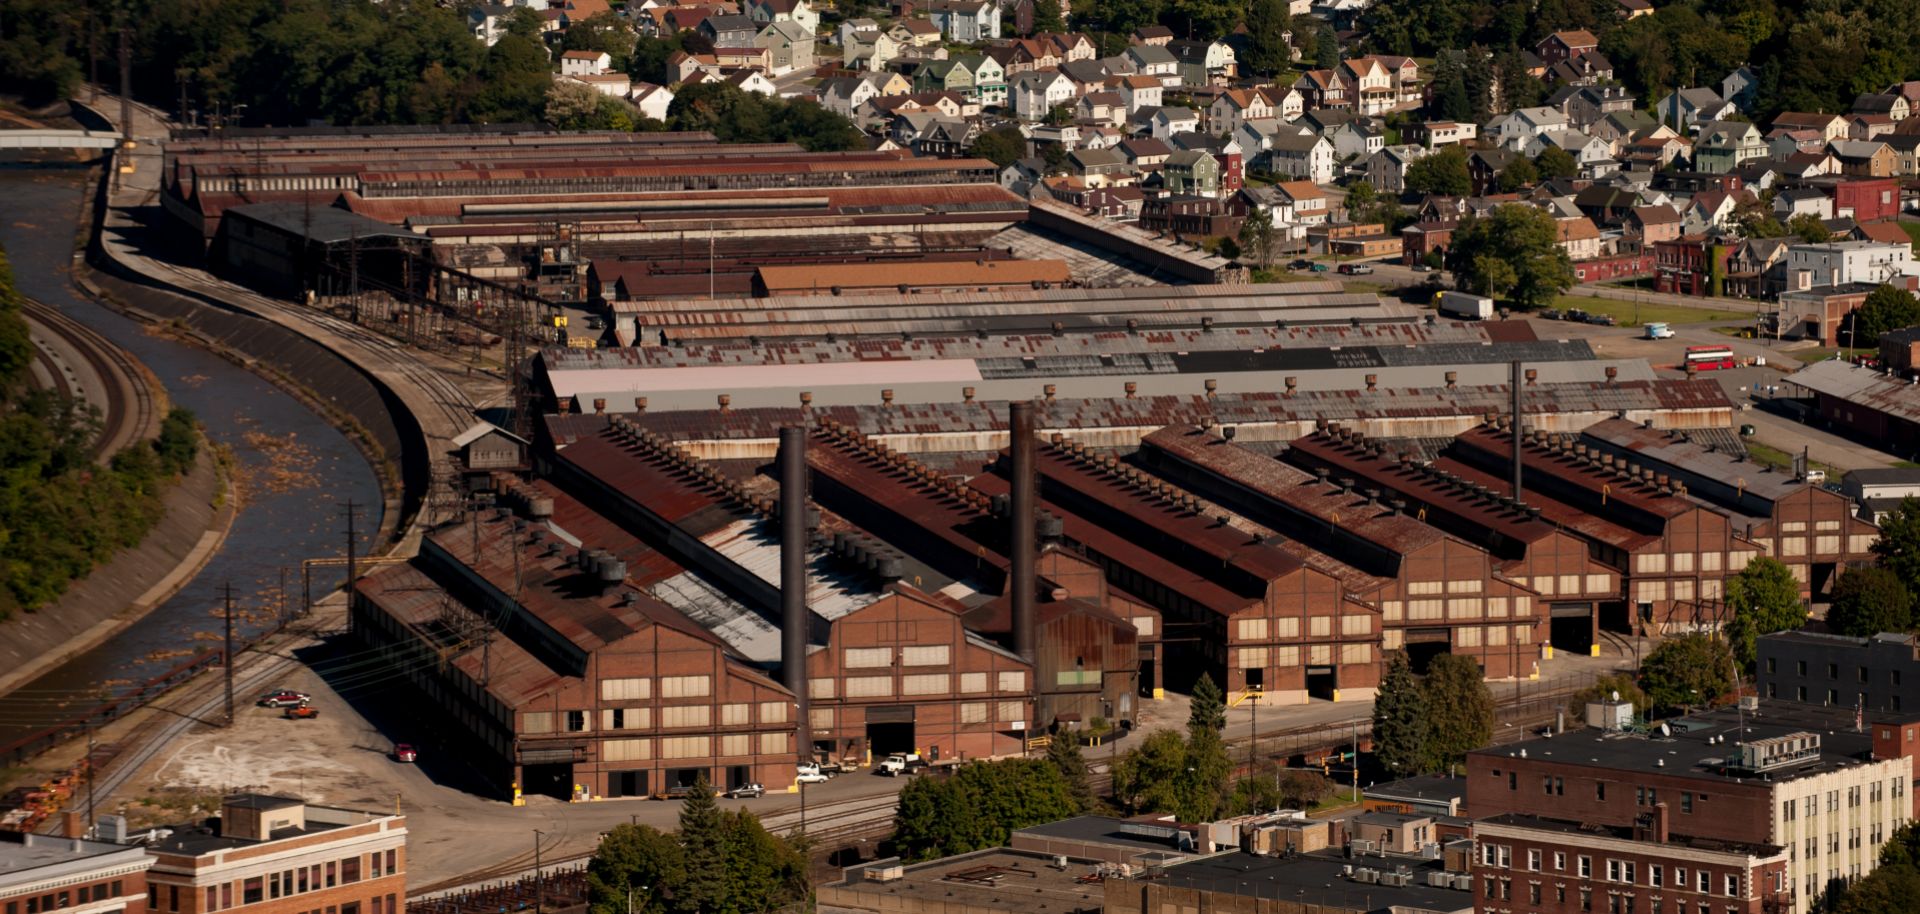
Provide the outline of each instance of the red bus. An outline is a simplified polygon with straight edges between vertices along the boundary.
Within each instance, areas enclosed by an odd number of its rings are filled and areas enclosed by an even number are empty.
[[[1687,346],[1684,365],[1698,371],[1729,369],[1737,366],[1735,354],[1730,347],[1705,345],[1707,346]]]

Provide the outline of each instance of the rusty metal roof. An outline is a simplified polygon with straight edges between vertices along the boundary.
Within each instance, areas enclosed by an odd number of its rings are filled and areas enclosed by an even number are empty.
[[[1875,411],[1911,422],[1920,422],[1920,388],[1907,380],[1843,360],[1829,359],[1812,364],[1789,376],[1787,381],[1814,393],[1838,399]]]

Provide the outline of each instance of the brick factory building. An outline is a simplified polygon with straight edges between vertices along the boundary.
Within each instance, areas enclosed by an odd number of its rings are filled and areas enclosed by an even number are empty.
[[[1900,824],[1915,817],[1914,781],[1920,717],[1868,714],[1859,727],[1835,727],[1831,708],[1765,699],[1747,708],[1725,708],[1668,722],[1655,733],[1632,733],[1605,725],[1468,753],[1467,808],[1475,818],[1478,910],[1601,911],[1688,914],[1705,904],[1712,914],[1805,914],[1834,881],[1857,879],[1874,868],[1881,846]]]
[[[163,909],[151,901],[147,873],[154,862],[144,848],[71,837],[7,831],[0,832],[0,908],[9,914],[142,914]]]
[[[147,848],[153,859],[148,881],[151,914],[213,914],[230,911],[263,914],[405,914],[407,833],[404,816],[311,805],[297,798],[250,794],[226,796],[215,824],[182,826]]]

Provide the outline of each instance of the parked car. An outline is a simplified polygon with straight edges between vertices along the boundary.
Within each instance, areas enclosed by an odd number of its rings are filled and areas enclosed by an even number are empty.
[[[692,794],[694,789],[693,785],[676,785],[668,787],[656,796],[660,800],[683,800]]]
[[[285,717],[289,719],[311,719],[319,717],[319,711],[306,703],[285,709]]]
[[[310,701],[311,696],[305,693],[292,690],[278,690],[264,694],[258,701],[258,706],[273,708],[286,708],[299,706]]]
[[[1806,469],[1802,475],[1802,479],[1807,483],[1814,485],[1819,485],[1827,482],[1827,474],[1824,470],[1816,469]]]
[[[1541,319],[1550,320],[1558,320],[1562,319],[1562,313],[1557,309],[1544,309],[1537,314]]]
[[[1309,268],[1311,272],[1321,273],[1330,271],[1328,265],[1321,263],[1313,263]]]
[[[1593,325],[1604,326],[1615,326],[1618,322],[1612,315],[1600,314],[1591,314],[1586,316],[1586,322]]]
[[[394,745],[393,756],[396,761],[404,763],[413,763],[417,761],[417,749],[410,743],[398,743]]]
[[[896,753],[886,757],[876,768],[876,773],[891,776],[910,775],[929,764],[916,753]]]
[[[1645,339],[1654,340],[1672,338],[1674,334],[1669,325],[1663,322],[1650,322],[1645,325]]]
[[[1363,275],[1375,273],[1375,267],[1365,264],[1348,263],[1339,265],[1338,272],[1345,275]]]
[[[1287,267],[1292,270],[1304,270],[1311,269],[1314,265],[1312,261],[1303,258],[1292,261]]]
[[[1423,262],[1414,264],[1410,269],[1416,273],[1426,273],[1433,272],[1433,267]]]
[[[1583,323],[1587,321],[1589,315],[1584,310],[1578,309],[1569,309],[1564,312],[1563,319],[1570,322]]]
[[[725,792],[726,797],[735,799],[758,798],[764,795],[766,789],[759,783],[749,783],[736,786]]]
[[[824,783],[830,779],[830,775],[823,772],[818,765],[808,764],[797,765],[795,781],[802,784]]]

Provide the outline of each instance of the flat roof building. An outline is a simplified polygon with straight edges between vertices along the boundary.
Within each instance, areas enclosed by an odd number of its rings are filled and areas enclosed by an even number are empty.
[[[1837,715],[1858,707],[1871,712],[1913,713],[1920,710],[1920,639],[1905,633],[1882,633],[1866,638],[1801,630],[1768,634],[1757,639],[1756,688],[1763,697],[1832,707]]]
[[[147,849],[154,859],[149,875],[150,911],[174,914],[211,914],[232,911],[254,914],[283,914],[332,908],[339,914],[404,914],[406,900],[407,830],[404,816],[314,805],[297,798],[252,794],[226,796],[214,826],[181,825]]]
[[[143,847],[31,833],[0,831],[0,908],[11,914],[147,914],[150,909],[147,874],[154,861]]]

